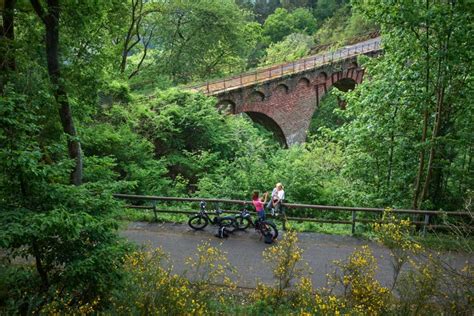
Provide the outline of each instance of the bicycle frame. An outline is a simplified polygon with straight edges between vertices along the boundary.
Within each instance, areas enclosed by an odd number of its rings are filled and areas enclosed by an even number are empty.
[[[212,219],[208,212],[205,208],[206,205],[205,202],[201,202],[200,205],[200,210],[198,214],[198,215],[203,217],[207,219],[211,225],[218,225],[222,217],[220,215],[219,210],[216,210],[215,213],[214,217]]]

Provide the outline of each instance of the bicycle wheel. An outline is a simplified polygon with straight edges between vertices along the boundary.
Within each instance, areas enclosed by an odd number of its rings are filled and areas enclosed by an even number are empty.
[[[196,230],[201,230],[205,228],[208,224],[208,219],[200,215],[193,215],[188,221],[188,225],[192,228]]]
[[[250,222],[249,218],[239,215],[235,217],[235,223],[238,230],[244,230],[248,228],[250,224]]]
[[[230,233],[234,232],[237,228],[237,225],[235,221],[235,218],[231,216],[227,216],[221,218],[219,223],[221,223],[218,225],[226,227],[226,230]]]
[[[271,234],[274,241],[278,236],[278,230],[275,224],[271,222],[263,221],[260,224],[260,230],[263,236],[268,235],[266,234]]]

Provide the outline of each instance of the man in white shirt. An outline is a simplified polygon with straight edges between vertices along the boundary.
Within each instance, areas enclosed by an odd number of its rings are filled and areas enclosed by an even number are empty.
[[[281,209],[281,204],[285,198],[285,193],[283,189],[284,188],[282,184],[281,183],[277,183],[275,188],[273,192],[272,193],[272,206],[273,206],[272,211],[272,215],[274,215],[279,213]],[[275,191],[275,194],[273,194],[274,193]]]

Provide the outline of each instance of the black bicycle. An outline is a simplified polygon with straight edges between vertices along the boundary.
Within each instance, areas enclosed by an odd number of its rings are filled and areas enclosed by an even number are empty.
[[[235,223],[235,216],[220,216],[224,211],[217,209],[214,211],[215,215],[212,219],[206,209],[206,204],[203,200],[200,203],[200,212],[190,217],[188,221],[188,225],[192,228],[196,230],[202,230],[210,223],[221,227],[224,226],[228,232],[232,232],[238,227]]]
[[[249,211],[244,207],[239,214],[234,217],[236,229],[241,230],[246,230],[249,226],[253,226],[257,232],[258,232],[264,237],[271,236],[274,241],[278,236],[278,230],[276,226],[273,222],[262,220],[259,218],[254,222],[253,219]]]

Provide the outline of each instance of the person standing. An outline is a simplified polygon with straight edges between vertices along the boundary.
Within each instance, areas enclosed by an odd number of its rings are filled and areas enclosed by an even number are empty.
[[[256,210],[258,218],[261,220],[265,220],[265,213],[264,206],[267,200],[268,195],[268,191],[264,193],[262,198],[259,198],[259,193],[258,191],[254,191],[252,195],[252,202]]]

